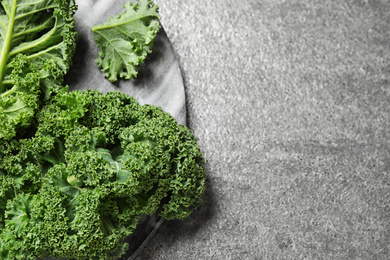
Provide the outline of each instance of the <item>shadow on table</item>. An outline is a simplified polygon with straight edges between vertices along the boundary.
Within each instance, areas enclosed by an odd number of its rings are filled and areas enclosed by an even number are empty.
[[[173,233],[177,239],[180,239],[179,236],[190,236],[194,234],[199,230],[207,226],[208,221],[212,219],[215,214],[215,207],[216,201],[214,195],[212,191],[213,187],[212,186],[212,182],[207,177],[206,182],[206,187],[203,202],[189,217],[183,220],[176,220],[166,221],[165,228],[170,230],[164,230]]]
[[[170,248],[178,242],[183,241],[195,236],[202,229],[208,228],[210,221],[215,217],[216,200],[213,191],[213,183],[210,178],[206,178],[206,186],[203,203],[188,217],[183,220],[165,220],[156,234],[136,259],[138,260],[155,259],[160,259],[162,253],[164,254]]]

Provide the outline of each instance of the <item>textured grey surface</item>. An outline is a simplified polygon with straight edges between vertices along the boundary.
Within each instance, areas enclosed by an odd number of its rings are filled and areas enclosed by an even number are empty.
[[[205,157],[208,176],[205,203],[189,218],[183,221],[167,221],[137,259],[378,259],[389,259],[390,253],[390,39],[390,2],[385,0],[286,0],[214,0],[165,0],[158,1],[163,25],[177,53],[185,80],[189,127],[197,137]]]

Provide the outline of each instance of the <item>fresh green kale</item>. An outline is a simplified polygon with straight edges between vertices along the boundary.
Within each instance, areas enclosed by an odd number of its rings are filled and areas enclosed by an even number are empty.
[[[32,137],[21,139],[12,139],[0,144],[0,259],[38,259],[50,255],[57,258],[80,259],[116,259],[125,252],[128,246],[123,240],[132,233],[143,215],[158,214],[167,219],[177,218],[182,219],[189,215],[201,202],[205,186],[205,174],[202,155],[194,137],[185,126],[177,124],[174,118],[157,107],[149,105],[140,106],[132,96],[117,92],[111,92],[104,94],[94,90],[68,92],[64,89],[54,96],[38,115],[38,124],[36,133]]]
[[[104,94],[94,90],[68,92],[68,88],[63,86],[63,79],[70,66],[75,47],[74,14],[76,7],[74,0],[0,0],[0,227],[0,260],[28,260],[43,259],[48,256],[71,259],[116,259],[125,253],[129,245],[122,241],[134,231],[142,216],[156,214],[168,219],[187,217],[201,202],[205,186],[205,174],[202,155],[194,137],[185,126],[179,125],[172,116],[155,106],[138,104],[134,98],[126,94],[115,92]],[[125,4],[126,12],[93,29],[98,46],[102,49],[98,63],[111,81],[120,77],[129,78],[137,75],[137,67],[151,51],[153,40],[159,28],[157,8],[151,1],[142,0],[138,4]]]
[[[99,67],[108,79],[113,82],[118,80],[118,76],[122,78],[129,79],[137,76],[139,67],[145,60],[148,54],[152,52],[152,47],[154,39],[160,27],[159,21],[160,17],[158,13],[158,6],[154,4],[152,0],[140,0],[139,2],[133,3],[129,2],[124,6],[126,11],[102,24],[96,25],[92,27],[96,43],[100,50],[99,57],[96,61]]]
[[[1,0],[0,4],[0,119],[1,123],[0,130],[0,140],[14,137],[17,131],[30,126],[35,114],[45,101],[62,86],[63,77],[69,68],[75,47],[75,36],[73,16],[76,8],[74,0],[43,0],[39,1],[27,0]]]

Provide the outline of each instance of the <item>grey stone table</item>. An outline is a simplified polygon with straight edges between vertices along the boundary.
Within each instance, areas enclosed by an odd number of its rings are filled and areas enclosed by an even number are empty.
[[[201,207],[185,221],[166,221],[136,260],[180,259],[388,259],[390,252],[390,46],[390,2],[386,0],[288,0],[213,0],[156,0],[162,16],[161,22],[176,51],[183,74],[187,100],[188,126],[197,137],[205,157],[208,175],[205,199]]]

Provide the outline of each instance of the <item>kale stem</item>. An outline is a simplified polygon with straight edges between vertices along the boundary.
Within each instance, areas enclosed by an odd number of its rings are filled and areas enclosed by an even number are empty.
[[[8,60],[9,56],[9,52],[12,40],[13,33],[14,29],[15,17],[16,12],[17,0],[12,0],[11,11],[10,15],[9,16],[9,21],[7,30],[6,35],[4,40],[3,49],[1,50],[0,59],[0,85],[2,85],[2,83],[6,68],[6,64]]]
[[[1,94],[0,93],[0,97],[4,97],[14,92],[17,88],[17,87],[15,84],[12,88],[5,92]]]
[[[151,15],[150,14],[146,15],[137,17],[134,19],[128,20],[124,22],[120,23],[110,24],[108,25],[104,24],[100,24],[92,26],[91,30],[93,31],[91,32],[97,32],[95,31],[109,29],[114,27],[118,27],[122,25],[131,23],[137,20],[141,20],[148,17],[153,17],[157,18],[159,17],[155,15]]]
[[[15,198],[19,195],[18,194],[17,190],[15,186],[13,186],[13,187]]]

